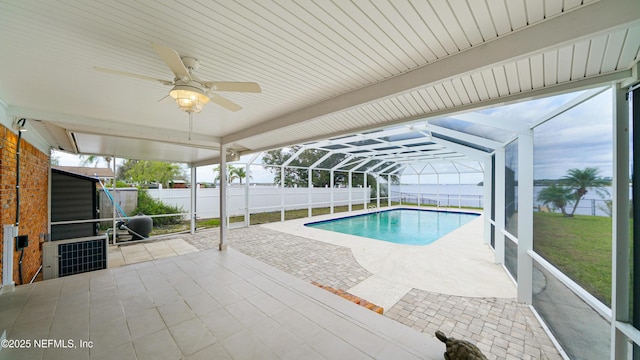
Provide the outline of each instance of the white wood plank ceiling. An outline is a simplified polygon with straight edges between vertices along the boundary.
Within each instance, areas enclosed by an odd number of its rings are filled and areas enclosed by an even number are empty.
[[[330,1],[294,0],[146,1],[0,0],[0,103],[9,122],[14,117],[27,117],[33,140],[68,151],[201,164],[217,161],[221,142],[246,153],[370,130],[553,93],[629,79],[640,51],[640,3],[636,0],[375,0]],[[196,76],[205,80],[256,81],[263,87],[260,94],[220,93],[244,108],[232,113],[210,102],[193,120],[193,133],[189,139],[188,116],[171,101],[157,102],[168,94],[169,87],[156,83],[93,71],[95,66],[171,80],[172,73],[153,50],[151,42],[163,44],[202,62]],[[160,151],[157,144],[171,144],[170,151]]]

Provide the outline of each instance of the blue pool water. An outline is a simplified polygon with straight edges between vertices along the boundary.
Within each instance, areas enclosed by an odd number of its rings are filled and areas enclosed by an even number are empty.
[[[478,214],[410,209],[395,209],[385,211],[305,224],[305,226],[359,236],[401,244],[414,245],[428,245],[448,233],[458,228],[479,216]]]

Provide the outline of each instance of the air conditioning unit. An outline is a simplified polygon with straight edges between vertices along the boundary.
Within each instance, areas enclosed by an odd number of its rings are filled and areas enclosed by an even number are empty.
[[[106,235],[52,241],[43,243],[43,277],[45,280],[50,279],[103,269],[107,269],[107,262],[108,244]]]

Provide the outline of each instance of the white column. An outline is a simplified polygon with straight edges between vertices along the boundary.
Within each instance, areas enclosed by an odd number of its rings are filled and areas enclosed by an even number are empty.
[[[421,178],[420,174],[417,175],[418,179],[418,189],[417,202],[417,206],[421,206]]]
[[[227,233],[227,176],[226,169],[227,165],[226,158],[226,145],[222,144],[220,150],[220,235],[219,250],[222,251],[227,249],[226,237]]]
[[[281,221],[285,221],[285,167],[281,165],[281,180],[280,184],[281,192]]]
[[[248,164],[245,164],[245,175],[246,173],[245,182],[245,205],[244,226],[249,228],[250,224],[250,204],[249,200],[250,192],[250,180],[251,176],[250,171],[250,163],[246,163]]]
[[[334,212],[334,171],[332,170],[330,170],[330,214],[333,214]]]
[[[388,185],[387,194],[387,206],[390,207],[391,205],[391,174],[387,175],[387,187]]]
[[[351,212],[352,210],[352,173],[350,170],[348,173],[348,211]]]
[[[491,244],[491,233],[492,229],[491,225],[491,209],[493,205],[492,200],[491,184],[493,179],[492,176],[493,167],[492,166],[492,157],[488,156],[485,160],[484,174],[483,179],[483,211],[485,220],[484,233],[484,242],[487,244]]]
[[[116,244],[118,226],[117,228],[117,218],[116,220],[117,215],[116,200],[117,202],[116,195],[119,200],[119,194],[116,193],[116,178],[115,180],[116,172],[116,160],[115,156],[112,156],[113,162],[112,170],[114,175],[112,186],[112,201],[113,199],[112,206],[112,217],[113,219],[112,224],[113,232],[112,236],[113,244]],[[107,241],[108,244],[108,238]],[[108,262],[108,257],[107,260]]]
[[[495,190],[496,192],[495,201],[495,261],[499,264],[504,264],[505,254],[505,241],[503,232],[505,224],[505,167],[506,163],[504,147],[495,150]]]
[[[308,198],[308,217],[312,217],[312,192],[313,184],[312,179],[313,171],[310,167],[308,170],[308,184],[307,188]]]
[[[197,171],[196,167],[192,166],[190,170],[191,170],[191,175],[190,173],[191,181],[190,179],[191,184],[190,191],[190,233],[195,234],[196,227],[197,205],[196,203],[197,199],[197,190],[196,171]]]
[[[436,173],[436,178],[437,188],[436,186],[437,192],[437,208],[441,207],[440,206],[440,186],[439,177],[439,173]]]
[[[532,304],[533,261],[528,252],[533,250],[533,139],[533,131],[531,130],[526,134],[520,134],[518,140],[518,215],[518,229],[517,272],[518,276],[517,285],[517,298],[520,303]]]
[[[621,360],[626,359],[629,349],[626,336],[616,327],[616,322],[629,323],[631,319],[629,304],[629,293],[630,269],[629,254],[630,250],[629,215],[629,135],[629,105],[626,99],[626,91],[615,86],[613,90],[613,149],[614,153],[613,166],[613,206],[612,275],[612,319],[611,338],[611,359]],[[638,259],[633,259],[637,265]]]
[[[367,210],[367,206],[369,201],[369,197],[370,191],[368,190],[367,172],[363,173],[364,178],[363,183],[364,192],[363,197],[363,209]]]
[[[380,209],[380,189],[382,176],[376,176],[376,185],[377,183],[376,192],[376,205],[377,209]]]

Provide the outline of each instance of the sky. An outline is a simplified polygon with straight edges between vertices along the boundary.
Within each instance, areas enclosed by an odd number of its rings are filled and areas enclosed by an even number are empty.
[[[598,167],[601,176],[612,177],[613,144],[612,105],[611,89],[592,99],[537,127],[534,131],[534,179],[556,179],[565,176],[568,169],[577,168]],[[579,93],[572,93],[482,110],[484,114],[509,120],[532,124],[552,110],[576,97]],[[258,164],[251,167],[252,183],[273,183],[273,174]],[[493,137],[499,135],[504,139],[504,133],[497,133],[495,128],[468,123],[464,127],[466,132]],[[54,156],[58,158],[60,166],[81,166],[83,160],[78,156],[62,152],[54,152]],[[197,168],[197,182],[214,182],[213,165]],[[483,180],[481,175],[462,174],[460,183],[476,183]],[[458,175],[440,175],[440,183],[458,183]],[[402,183],[417,183],[417,176],[407,176]],[[422,176],[420,183],[434,182],[433,176]],[[243,156],[237,164],[248,162],[251,156]],[[185,164],[185,173],[188,177],[189,172]],[[102,161],[98,166],[107,166]]]
[[[551,179],[566,176],[566,170],[574,168],[583,169],[587,167],[597,167],[600,171],[600,175],[604,177],[611,177],[613,172],[613,152],[612,95],[610,89],[587,102],[561,115],[557,118],[539,126],[535,131],[534,142],[534,179]]]
[[[576,168],[597,167],[602,177],[612,177],[612,171],[613,151],[612,98],[611,90],[608,90],[580,105],[539,126],[534,129],[534,179],[556,179],[564,177],[568,169]],[[555,109],[583,93],[578,92],[539,99],[483,110],[484,114],[531,125]],[[490,126],[473,125],[475,133],[486,133],[491,131]]]

